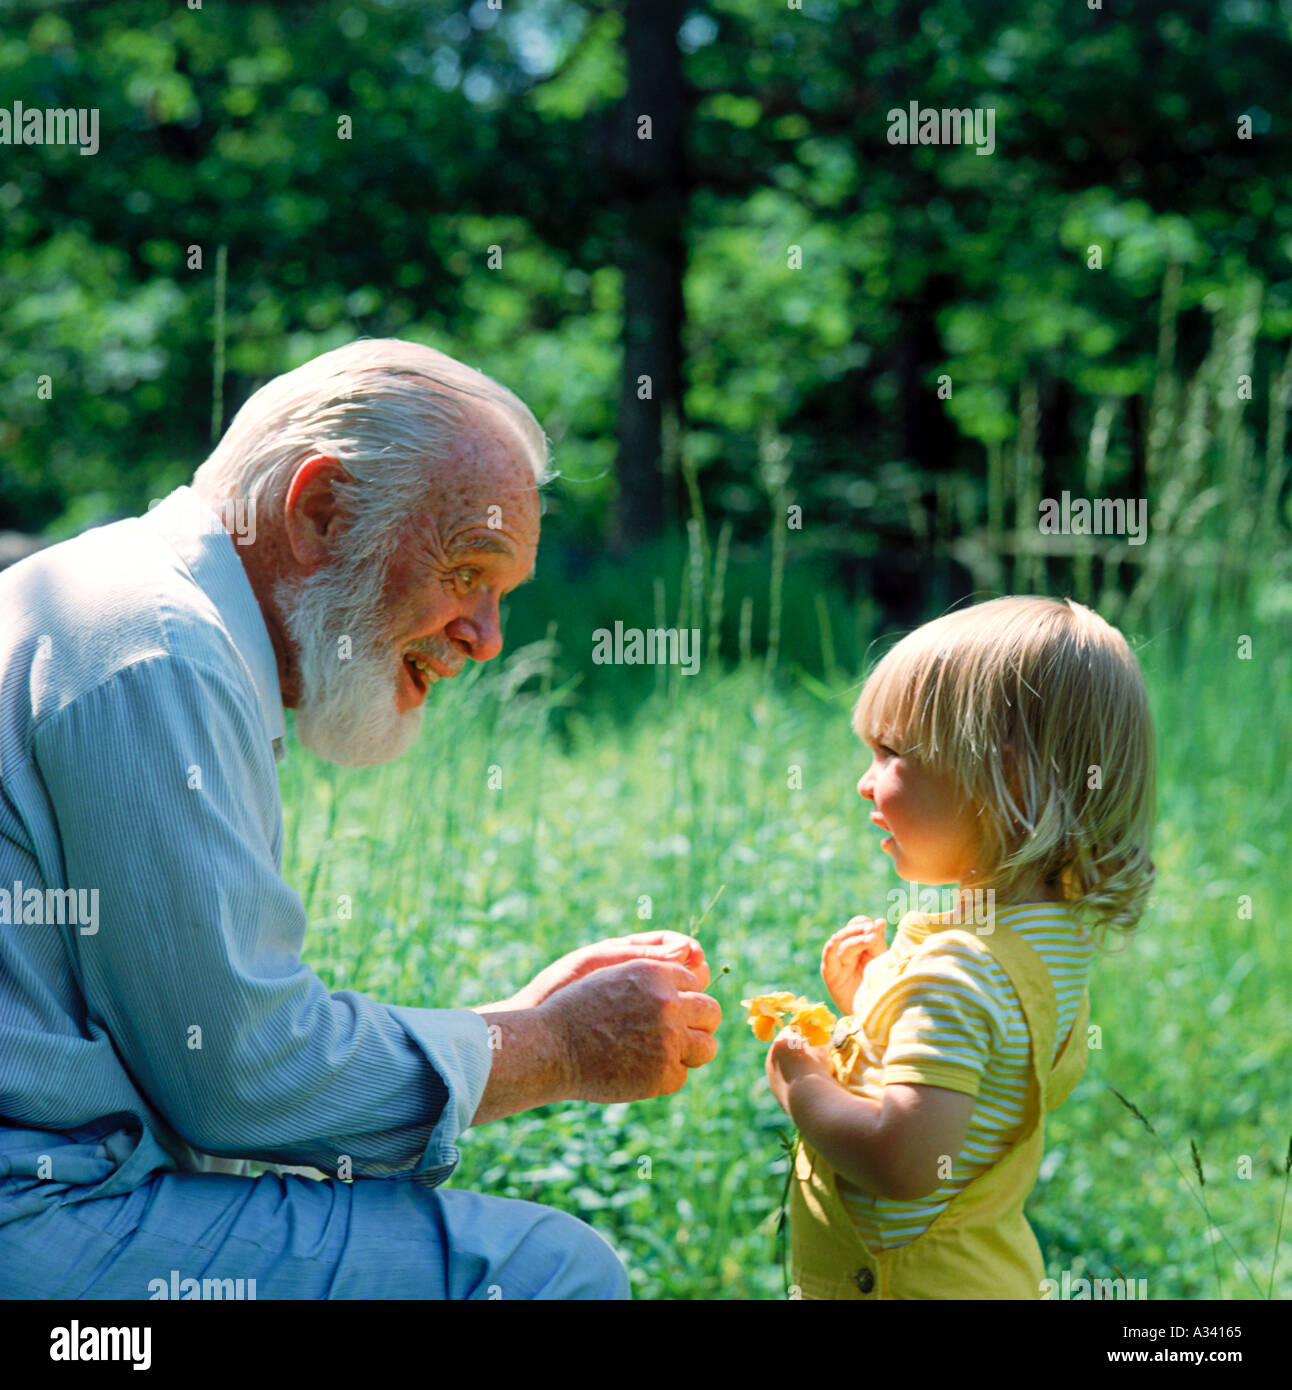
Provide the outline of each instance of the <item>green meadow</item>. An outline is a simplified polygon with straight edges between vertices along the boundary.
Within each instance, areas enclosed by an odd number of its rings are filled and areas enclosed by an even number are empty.
[[[764,1047],[753,1039],[738,1000],[774,987],[826,998],[817,968],[823,939],[855,913],[884,916],[897,879],[854,787],[867,762],[847,719],[866,666],[822,680],[797,667],[747,655],[705,663],[698,675],[585,665],[593,627],[573,598],[547,634],[433,689],[420,742],[402,761],[354,772],[323,765],[294,742],[280,770],[286,833],[284,876],[302,894],[311,923],[304,956],[332,989],[357,989],[384,1001],[433,1008],[466,1007],[505,998],[551,960],[580,944],[651,928],[686,929],[725,888],[700,930],[724,1013],[717,1057],[674,1096],[628,1105],[558,1104],[467,1131],[451,1185],[542,1202],[590,1221],[624,1256],[636,1298],[754,1299],[786,1296],[775,1227],[786,1171],[779,1133],[790,1128],[764,1083]],[[1178,610],[1148,602],[1126,629],[1151,691],[1159,751],[1156,894],[1130,946],[1092,966],[1092,1046],[1085,1080],[1048,1123],[1046,1159],[1027,1208],[1052,1277],[1146,1279],[1149,1298],[1263,1298],[1269,1288],[1292,1125],[1287,1020],[1292,968],[1280,914],[1292,891],[1288,844],[1292,658],[1279,605],[1226,604],[1222,592]],[[819,626],[791,584],[784,600],[786,634]],[[1292,1294],[1292,1259],[1285,1234],[1271,1292]],[[863,654],[871,661],[895,633],[873,632]],[[1189,1141],[1196,1141],[1206,1185],[1199,1185]],[[1138,1107],[1152,1135],[1109,1089]]]

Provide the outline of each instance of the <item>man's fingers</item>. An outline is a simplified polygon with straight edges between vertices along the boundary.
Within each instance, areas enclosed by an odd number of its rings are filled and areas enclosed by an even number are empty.
[[[621,939],[627,942],[636,944],[657,945],[684,945],[696,950],[700,949],[698,942],[682,933],[669,930],[655,930],[655,931],[636,933]]]
[[[697,1030],[693,1028],[688,1031],[687,1044],[680,1060],[684,1066],[694,1069],[706,1065],[715,1058],[718,1046],[716,1038],[711,1032]]]
[[[645,953],[651,958],[678,960],[694,969],[704,962],[704,951],[701,945],[692,938],[677,932],[663,930],[647,933],[639,933],[624,939],[636,954],[641,954],[641,947],[652,948]]]
[[[721,1022],[722,1011],[718,1001],[704,993],[689,993],[682,996],[685,1022],[693,1030],[702,1030],[710,1034],[714,1032]]]
[[[646,959],[677,962],[694,970],[703,967],[707,973],[702,947],[680,934],[667,932],[654,932],[605,941],[588,948],[587,962],[592,969],[639,959]]]

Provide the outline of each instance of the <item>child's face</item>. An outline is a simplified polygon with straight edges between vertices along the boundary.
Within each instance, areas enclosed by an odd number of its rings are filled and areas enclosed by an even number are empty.
[[[979,849],[978,821],[974,809],[961,797],[952,779],[909,756],[902,756],[887,746],[866,740],[872,752],[872,762],[858,783],[858,794],[875,803],[871,820],[891,832],[880,847],[893,856],[896,871],[903,881],[933,884],[952,882],[959,884],[971,875]]]

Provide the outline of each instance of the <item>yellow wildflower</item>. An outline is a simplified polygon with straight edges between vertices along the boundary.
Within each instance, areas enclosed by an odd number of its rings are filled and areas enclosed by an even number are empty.
[[[749,1022],[756,1038],[764,1042],[770,1042],[781,1028],[783,1015],[790,1014],[789,1026],[799,1033],[810,1046],[820,1046],[830,1041],[836,1019],[824,1003],[812,1003],[802,996],[795,996],[787,991],[762,995],[741,1002],[749,1011]]]
[[[770,1042],[779,1030],[781,1017],[798,1001],[790,991],[760,995],[740,1002],[749,1012],[748,1020],[756,1038],[764,1042]]]
[[[831,1040],[836,1020],[834,1015],[824,1003],[809,1004],[805,998],[800,997],[794,1001],[789,1024],[804,1037],[809,1046],[823,1046]]]

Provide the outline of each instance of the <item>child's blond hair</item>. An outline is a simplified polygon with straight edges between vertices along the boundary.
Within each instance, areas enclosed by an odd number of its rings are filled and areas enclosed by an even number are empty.
[[[984,862],[977,863],[973,884],[1009,901],[1011,891],[1037,877],[1054,887],[1085,923],[1130,934],[1142,915],[1156,872],[1149,853],[1155,810],[1156,755],[1153,724],[1140,668],[1124,637],[1092,610],[1069,599],[1011,595],[949,613],[914,630],[881,658],[866,681],[852,716],[856,733],[953,776],[980,817]]]

